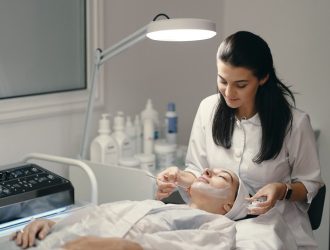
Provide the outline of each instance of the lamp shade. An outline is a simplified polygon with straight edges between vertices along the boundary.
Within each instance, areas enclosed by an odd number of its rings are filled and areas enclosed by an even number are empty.
[[[155,21],[150,23],[147,28],[147,32],[146,36],[152,40],[163,41],[187,41],[202,40],[211,38],[216,35],[216,27],[215,23],[209,20],[203,19],[181,18],[183,19],[167,19]]]

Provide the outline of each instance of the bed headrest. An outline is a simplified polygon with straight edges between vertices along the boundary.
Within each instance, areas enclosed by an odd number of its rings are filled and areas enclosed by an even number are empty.
[[[228,213],[225,214],[226,217],[232,220],[236,220],[241,219],[247,216],[248,212],[247,206],[248,208],[249,202],[244,198],[249,197],[249,193],[245,185],[239,177],[238,176],[239,182],[239,186],[237,194],[236,199],[231,209]]]

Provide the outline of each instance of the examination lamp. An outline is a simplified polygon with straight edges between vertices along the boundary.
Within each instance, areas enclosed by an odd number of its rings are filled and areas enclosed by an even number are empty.
[[[147,37],[150,39],[160,41],[167,41],[178,42],[202,40],[211,38],[216,35],[215,27],[215,23],[211,21],[203,19],[192,19],[188,18],[180,19],[171,19],[165,14],[158,14],[149,24],[138,30],[111,47],[103,51],[100,49],[95,49],[95,55],[91,78],[90,90],[86,115],[85,120],[83,136],[79,157],[82,159],[86,159],[87,147],[91,122],[91,118],[94,102],[95,82],[101,65],[102,65],[109,59],[137,43]],[[156,20],[161,16],[165,17],[168,19]]]

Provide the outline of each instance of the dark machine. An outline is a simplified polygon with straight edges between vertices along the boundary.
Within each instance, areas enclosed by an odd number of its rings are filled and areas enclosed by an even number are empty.
[[[0,224],[19,219],[33,216],[42,213],[74,204],[74,189],[70,181],[58,175],[35,164],[29,163],[20,163],[11,165],[6,169],[0,171]]]

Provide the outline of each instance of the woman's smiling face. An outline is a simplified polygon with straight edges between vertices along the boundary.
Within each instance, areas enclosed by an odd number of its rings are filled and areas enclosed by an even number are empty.
[[[217,65],[218,70],[217,81],[218,90],[224,98],[227,104],[230,108],[237,109],[237,115],[240,117],[244,117],[248,118],[253,116],[256,112],[255,103],[256,94],[259,87],[261,85],[266,81],[268,77],[264,79],[260,80],[255,76],[252,71],[246,68],[242,67],[235,67],[231,65],[218,60]]]
[[[200,177],[195,180],[190,189],[191,202],[194,204],[194,207],[210,212],[223,214],[225,213],[222,209],[225,205],[234,203],[237,191],[239,186],[239,182],[238,178],[235,173],[231,171],[223,169],[206,169]]]

